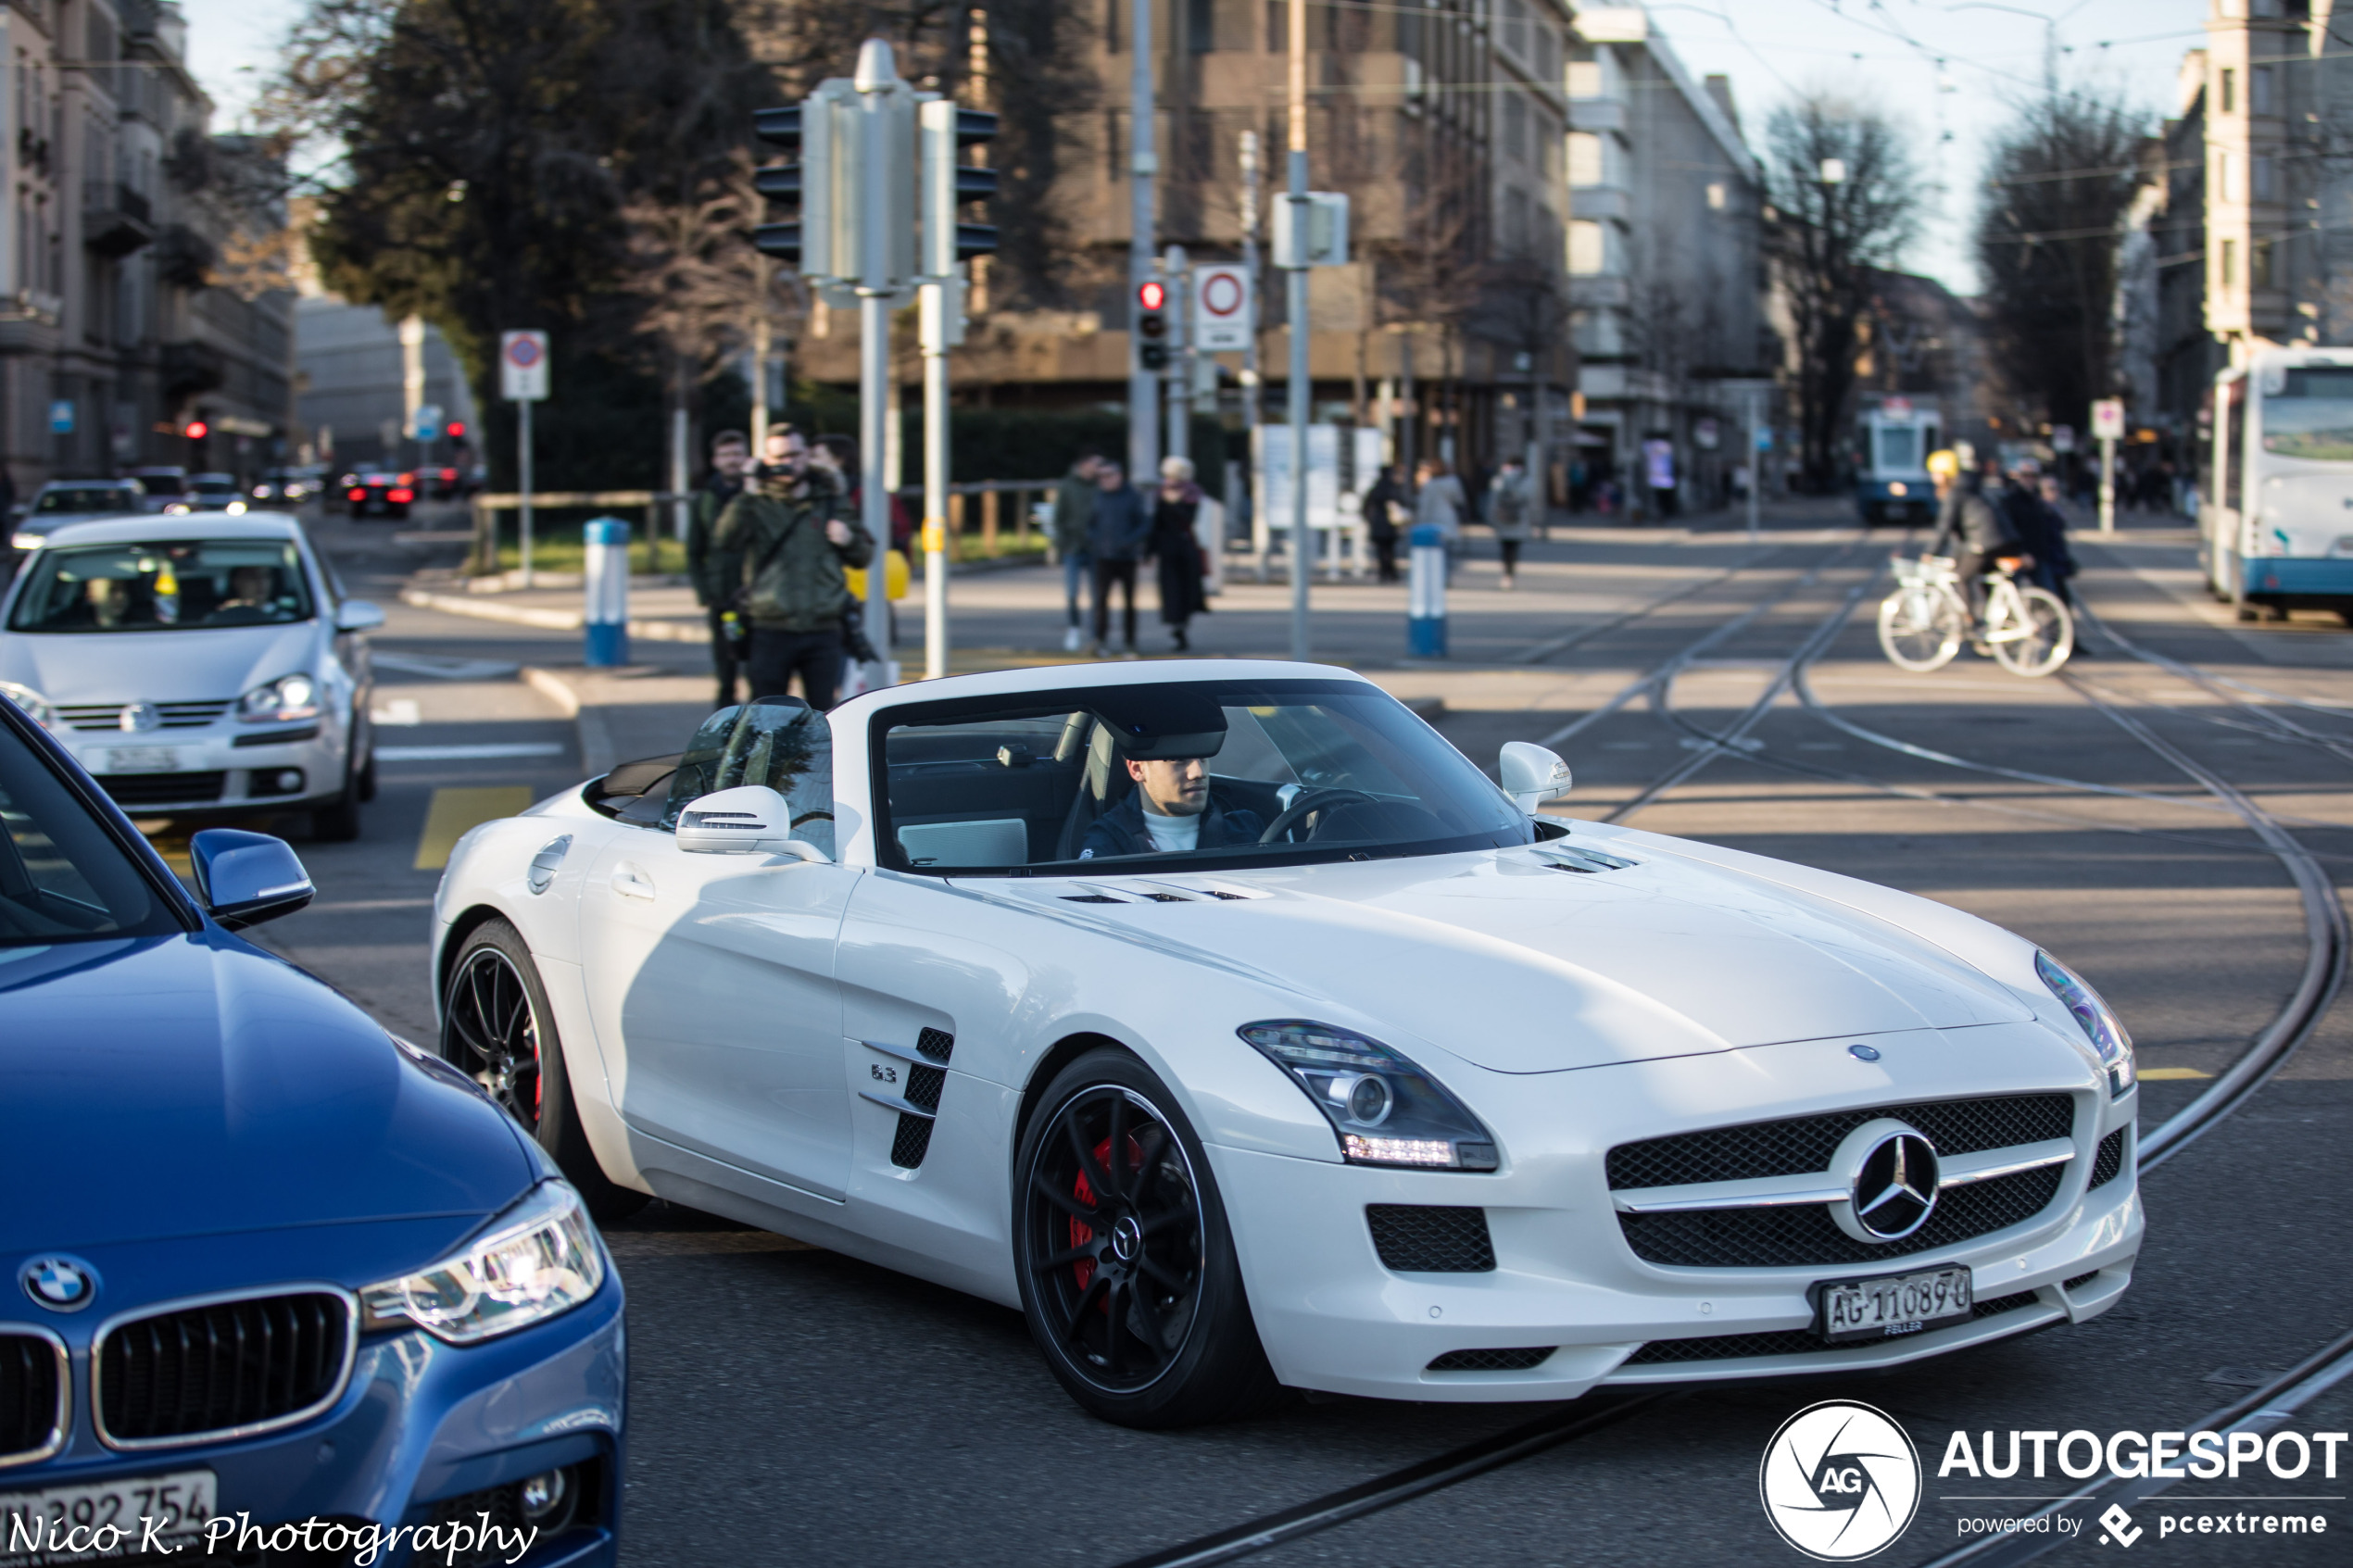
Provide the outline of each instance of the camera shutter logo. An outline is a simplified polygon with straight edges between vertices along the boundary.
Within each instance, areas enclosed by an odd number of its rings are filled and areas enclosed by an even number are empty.
[[[1768,1444],[1760,1469],[1760,1496],[1768,1522],[1790,1547],[1821,1562],[1851,1562],[1874,1555],[1902,1536],[1916,1513],[1922,1488],[1919,1458],[1906,1433],[1890,1417],[1873,1407],[1848,1401],[1825,1401],[1802,1410],[1782,1424]]]

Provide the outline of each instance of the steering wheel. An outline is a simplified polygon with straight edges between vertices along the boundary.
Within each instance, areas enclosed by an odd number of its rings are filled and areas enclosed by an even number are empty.
[[[1278,842],[1303,818],[1326,807],[1352,801],[1378,804],[1377,798],[1365,791],[1344,787],[1326,787],[1304,791],[1266,827],[1259,841],[1263,844]]]

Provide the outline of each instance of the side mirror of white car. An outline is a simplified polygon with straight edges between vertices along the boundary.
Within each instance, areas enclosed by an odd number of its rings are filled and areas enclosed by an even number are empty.
[[[1509,742],[1501,748],[1498,770],[1502,788],[1531,815],[1545,802],[1562,797],[1570,792],[1572,776],[1569,766],[1556,754],[1547,748],[1528,742]]]
[[[356,599],[343,600],[336,608],[335,625],[339,632],[352,633],[374,630],[384,625],[385,619],[383,609],[372,602]]]
[[[744,785],[718,791],[695,799],[681,811],[674,837],[680,850],[696,853],[766,853],[797,856],[804,861],[828,863],[831,858],[815,844],[789,835],[789,806],[781,793],[764,785]]]

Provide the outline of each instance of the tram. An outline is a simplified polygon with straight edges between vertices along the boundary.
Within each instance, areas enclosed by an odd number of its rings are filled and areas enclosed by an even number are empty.
[[[2241,621],[2282,618],[2290,608],[2325,608],[2353,613],[2353,348],[2302,347],[2262,350],[2216,379],[2212,398],[2212,435],[2200,487],[2201,557],[2214,596],[2236,606]]]
[[[1934,521],[1938,505],[1925,459],[1940,445],[1941,415],[1933,406],[1917,404],[1907,398],[1889,397],[1859,417],[1856,459],[1856,501],[1866,527],[1883,521],[1901,523]]]

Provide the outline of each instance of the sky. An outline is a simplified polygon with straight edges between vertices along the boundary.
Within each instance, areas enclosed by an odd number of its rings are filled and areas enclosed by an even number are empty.
[[[2013,116],[2015,101],[2039,88],[2053,20],[2063,78],[2106,84],[2155,123],[2171,111],[2182,53],[2202,44],[2206,0],[1663,0],[1649,6],[1654,23],[1695,76],[1728,74],[1753,147],[1773,106],[1819,84],[1873,96],[1911,131],[1929,193],[1929,221],[1907,263],[1964,294],[1976,287],[1967,240],[1985,145]],[[218,126],[234,129],[301,5],[299,0],[180,0],[188,21],[190,66],[219,105]]]

